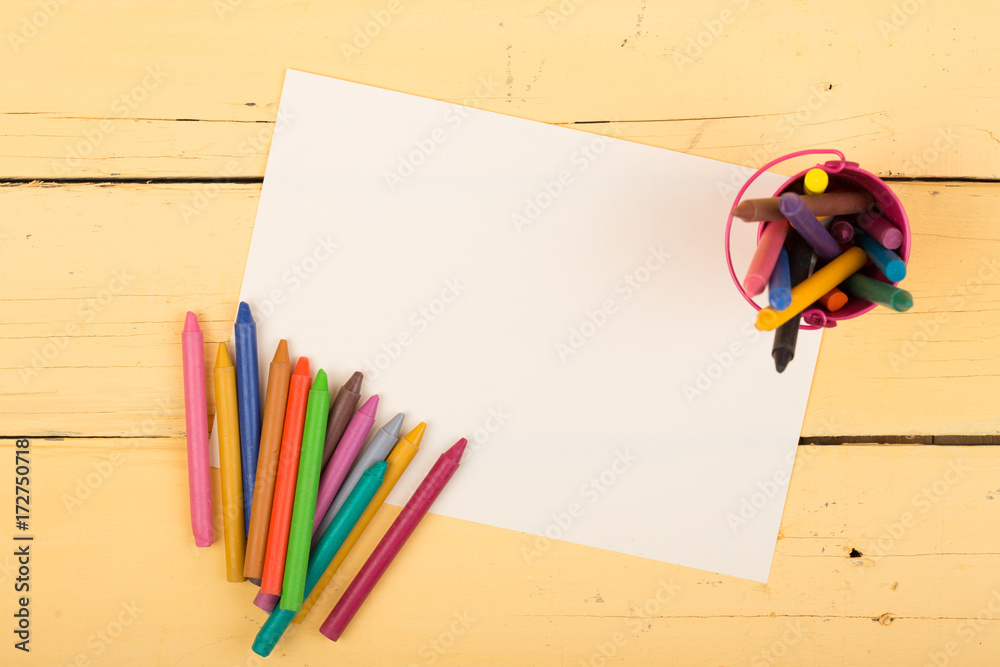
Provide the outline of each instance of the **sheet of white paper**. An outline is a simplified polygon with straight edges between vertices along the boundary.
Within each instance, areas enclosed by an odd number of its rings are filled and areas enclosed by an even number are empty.
[[[772,336],[753,329],[754,314],[731,284],[723,256],[723,226],[735,190],[749,175],[744,168],[648,146],[296,71],[287,71],[241,293],[257,317],[262,379],[279,338],[329,373],[333,391],[356,369],[365,372],[364,395],[380,393],[379,425],[398,411],[407,412],[407,430],[423,419],[429,424],[421,452],[388,500],[402,505],[440,453],[462,435],[471,441],[461,469],[432,508],[440,514],[539,535],[519,557],[542,560],[552,538],[761,581],[767,578],[820,340],[817,332],[801,332],[795,359],[783,375],[776,374],[770,354]],[[752,251],[756,226],[736,222],[735,259],[741,278]],[[750,194],[769,196],[784,178],[766,173]]]

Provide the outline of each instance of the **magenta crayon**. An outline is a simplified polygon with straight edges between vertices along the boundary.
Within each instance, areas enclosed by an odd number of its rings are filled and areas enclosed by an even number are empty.
[[[333,500],[336,495],[369,434],[374,423],[379,400],[378,395],[373,395],[362,406],[352,418],[324,470],[319,484],[312,533],[315,534]]]
[[[187,450],[191,523],[196,546],[209,547],[214,540],[212,520],[210,477],[208,446],[208,432],[204,358],[204,341],[196,315],[189,311],[186,316],[182,339],[182,349]]]
[[[836,221],[830,226],[829,230],[834,239],[841,245],[850,242],[854,237],[854,227],[849,221],[840,219]]]
[[[245,531],[248,535],[252,511],[252,505],[262,421],[257,349],[256,326],[247,302],[240,302],[236,322],[234,328],[235,334],[236,378],[237,382],[242,470]]]
[[[752,297],[762,293],[767,285],[788,231],[788,222],[783,220],[767,223],[759,241],[743,283],[745,291]]]
[[[258,591],[253,602],[254,605],[269,613],[272,612],[282,596],[269,594],[262,591]]]
[[[906,266],[900,257],[892,250],[885,248],[874,238],[865,233],[859,233],[856,239],[857,244],[863,249],[868,257],[879,270],[892,282],[898,282],[906,277]]]
[[[785,310],[791,303],[791,286],[789,259],[786,249],[782,248],[769,280],[768,295],[769,305],[776,310]]]
[[[821,258],[828,260],[832,259],[842,253],[834,237],[824,228],[815,215],[802,203],[802,197],[794,193],[784,193],[779,200],[779,208],[792,225]]]
[[[441,455],[397,517],[320,628],[322,634],[333,641],[337,641],[345,629],[436,499],[458,469],[467,441],[464,437]]]
[[[868,212],[858,215],[858,227],[873,237],[884,247],[891,250],[897,249],[902,245],[903,237],[902,231],[882,216],[873,212]]]

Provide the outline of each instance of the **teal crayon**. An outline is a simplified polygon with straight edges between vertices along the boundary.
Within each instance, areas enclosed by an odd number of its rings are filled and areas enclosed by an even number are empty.
[[[898,254],[891,250],[886,248],[873,237],[858,230],[855,230],[856,243],[863,249],[868,257],[883,274],[892,282],[898,282],[906,277],[906,266]]]
[[[857,297],[892,309],[898,312],[904,312],[913,306],[912,295],[908,292],[885,282],[860,274],[854,274],[844,281],[841,286],[844,290]]]
[[[310,594],[337,552],[382,484],[388,465],[386,461],[379,461],[370,467],[359,479],[331,524],[323,534],[310,556],[305,581],[303,600]],[[295,616],[297,611],[286,610],[280,605],[271,614],[259,631],[254,640],[252,648],[255,653],[266,658],[271,652]]]

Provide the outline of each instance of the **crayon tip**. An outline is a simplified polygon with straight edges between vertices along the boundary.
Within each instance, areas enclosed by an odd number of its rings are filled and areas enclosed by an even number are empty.
[[[781,348],[773,350],[772,355],[775,363],[775,367],[778,373],[782,373],[787,367],[793,357],[793,353],[786,348]]]
[[[272,363],[277,363],[286,365],[290,365],[290,358],[288,352],[288,345],[286,339],[281,339],[277,347]]]
[[[442,455],[442,458],[450,459],[456,463],[460,462],[465,450],[467,443],[467,438],[462,438],[457,442]]]
[[[354,372],[347,382],[342,386],[347,390],[358,395],[362,384],[363,378],[363,372]]]
[[[376,462],[363,474],[375,477],[379,480],[383,480],[389,464],[384,460]]]
[[[908,291],[900,290],[892,296],[891,302],[892,308],[898,312],[904,312],[910,309],[913,305],[912,295]]]
[[[898,260],[894,259],[887,264],[885,268],[885,276],[892,282],[898,282],[904,279],[906,275],[906,267],[902,260]]]
[[[194,312],[188,311],[186,315],[184,328],[183,332],[199,332],[200,329],[197,317]]]
[[[311,390],[315,391],[328,391],[328,380],[326,372],[322,369],[319,369],[314,380],[313,381]]]
[[[384,430],[392,436],[398,439],[402,425],[405,416],[404,413],[399,413],[383,426],[381,430]]]
[[[750,275],[745,278],[744,284],[744,288],[748,295],[752,296],[756,296],[762,293],[767,283],[760,275]]]
[[[378,394],[371,396],[363,405],[359,410],[359,412],[373,418],[376,413],[379,401]]]
[[[419,447],[426,428],[426,422],[421,422],[407,434],[404,438],[415,446]]]
[[[300,356],[296,364],[293,374],[296,375],[310,375],[310,367],[308,358],[304,356]]]
[[[808,170],[804,178],[804,187],[808,194],[819,194],[825,192],[829,183],[829,176],[823,169],[816,168]]]
[[[732,209],[732,213],[734,216],[746,221],[752,220],[756,209],[755,205],[750,201],[745,201],[740,203]]]
[[[225,367],[231,367],[232,364],[226,343],[220,342],[218,349],[216,363],[216,368]]]
[[[783,193],[779,199],[779,209],[781,213],[787,216],[795,214],[802,207],[802,201],[800,196],[795,193]]]
[[[255,323],[251,313],[249,305],[245,302],[240,302],[236,320],[237,323]]]

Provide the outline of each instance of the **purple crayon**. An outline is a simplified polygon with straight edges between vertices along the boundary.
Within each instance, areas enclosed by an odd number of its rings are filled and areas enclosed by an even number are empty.
[[[841,249],[832,235],[822,225],[814,214],[804,205],[800,196],[794,193],[786,193],[780,196],[779,209],[792,225],[821,258],[829,261],[841,254]]]

